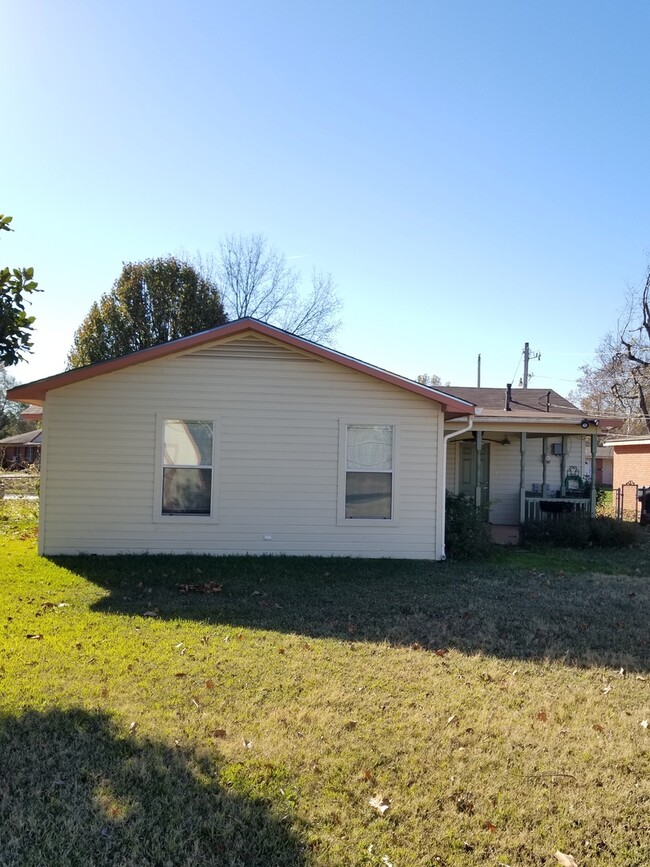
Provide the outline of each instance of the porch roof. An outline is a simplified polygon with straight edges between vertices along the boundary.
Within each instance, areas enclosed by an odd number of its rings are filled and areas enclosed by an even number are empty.
[[[498,415],[502,414],[506,417],[526,415],[567,415],[584,417],[584,412],[556,392],[548,389],[518,388],[511,389],[510,410],[505,409],[506,392],[505,388],[461,387],[449,386],[446,390],[451,394],[475,404],[481,410],[481,414]],[[549,408],[547,411],[547,400]]]
[[[516,388],[511,390],[509,409],[505,409],[506,399],[506,389],[496,388],[462,387],[446,387],[450,394],[475,404],[474,430],[489,425],[491,429],[532,431],[536,426],[542,432],[547,432],[550,427],[555,427],[558,432],[585,434],[611,430],[621,426],[622,419],[597,419],[590,416],[553,390]]]

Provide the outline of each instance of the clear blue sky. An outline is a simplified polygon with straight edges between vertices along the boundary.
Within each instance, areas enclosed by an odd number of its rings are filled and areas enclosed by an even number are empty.
[[[73,333],[93,301],[110,288],[125,262],[185,251],[209,253],[226,233],[260,232],[309,274],[313,266],[332,272],[345,305],[338,349],[408,376],[431,371],[457,385],[475,385],[477,353],[482,354],[482,385],[501,386],[520,377],[523,342],[542,353],[530,385],[569,392],[579,365],[590,359],[602,335],[614,326],[628,286],[644,282],[650,242],[650,51],[650,4],[644,2],[480,0],[265,2],[43,0],[15,3],[0,2],[2,44],[0,211],[14,216],[15,232],[0,239],[1,263],[34,266],[43,292],[33,300],[38,327],[32,359],[11,371],[23,382],[62,371]]]

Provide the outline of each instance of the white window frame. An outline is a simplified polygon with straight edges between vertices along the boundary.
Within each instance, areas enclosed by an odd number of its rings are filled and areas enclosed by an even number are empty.
[[[218,466],[220,430],[220,419],[212,413],[206,413],[204,409],[190,410],[185,408],[181,410],[175,409],[165,412],[156,412],[156,434],[153,518],[154,523],[169,524],[214,524],[218,522],[218,484],[220,475]],[[162,510],[164,457],[164,437],[165,425],[166,421],[204,421],[211,422],[213,427],[212,448],[212,466],[210,510],[210,515],[176,515],[164,514]]]
[[[399,526],[399,460],[400,424],[394,420],[383,417],[365,417],[340,418],[339,423],[339,446],[337,517],[337,525],[351,527],[374,527],[379,528]],[[345,518],[346,508],[347,434],[348,427],[356,425],[367,426],[384,426],[392,428],[392,489],[391,518]]]

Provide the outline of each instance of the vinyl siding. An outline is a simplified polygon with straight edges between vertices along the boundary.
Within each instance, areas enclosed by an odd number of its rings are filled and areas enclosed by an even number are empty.
[[[276,553],[433,559],[437,556],[435,533],[437,444],[441,414],[438,404],[329,361],[320,360],[262,338],[246,336],[188,354],[149,362],[49,392],[47,399],[46,482],[44,487],[41,550],[47,554],[85,552],[104,554],[130,552]],[[217,418],[218,442],[213,477],[217,490],[216,521],[162,520],[154,513],[157,461],[156,414],[171,418]],[[398,525],[338,525],[339,420],[399,425],[399,452],[396,456]]]

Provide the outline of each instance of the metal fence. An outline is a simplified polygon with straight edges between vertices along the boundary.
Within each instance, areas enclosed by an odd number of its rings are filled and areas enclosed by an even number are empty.
[[[646,524],[650,524],[650,488],[640,486],[631,480],[615,490],[615,515],[617,519]]]

